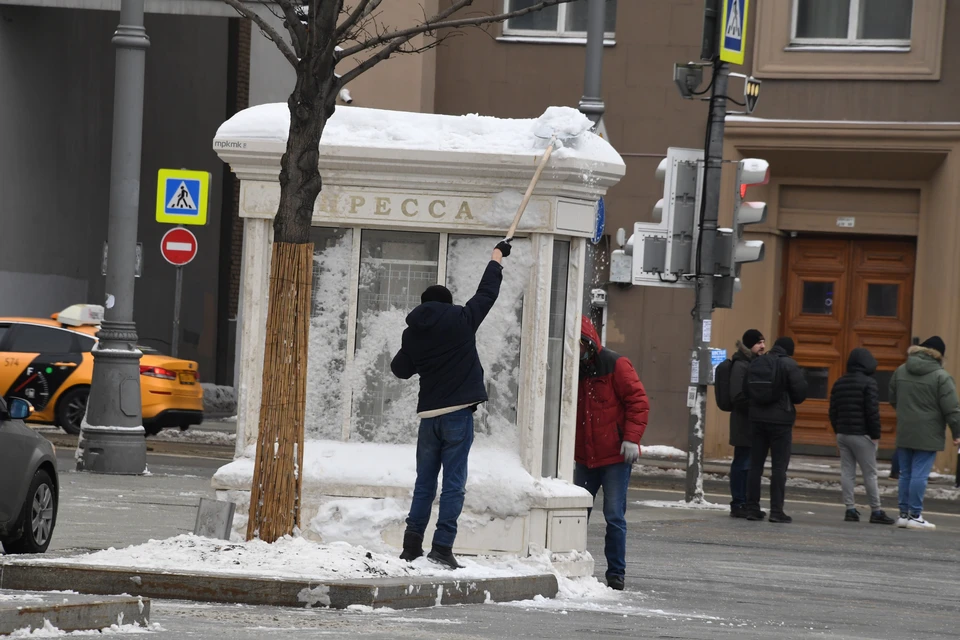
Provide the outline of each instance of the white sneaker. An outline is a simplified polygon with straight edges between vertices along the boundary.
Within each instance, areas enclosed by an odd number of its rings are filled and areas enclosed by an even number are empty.
[[[915,517],[917,518],[911,517],[909,519],[906,528],[910,529],[923,530],[934,530],[937,526],[923,519],[922,516]]]
[[[900,515],[895,523],[898,528],[907,528],[908,524],[909,518],[904,515]]]

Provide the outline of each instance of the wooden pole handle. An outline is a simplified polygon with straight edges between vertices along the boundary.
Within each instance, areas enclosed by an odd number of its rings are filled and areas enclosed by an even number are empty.
[[[554,149],[556,142],[556,136],[553,136],[540,161],[521,202],[512,224],[507,232],[506,239],[508,240],[513,238],[514,234],[541,174]]]

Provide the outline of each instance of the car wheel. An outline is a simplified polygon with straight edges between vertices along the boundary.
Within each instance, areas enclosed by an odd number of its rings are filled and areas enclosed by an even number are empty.
[[[162,427],[153,425],[144,425],[145,436],[154,436],[158,434],[162,429]]]
[[[67,433],[75,435],[80,433],[82,422],[85,416],[89,393],[89,389],[85,387],[71,389],[63,395],[58,402],[56,412],[56,421],[58,426]]]
[[[48,472],[41,469],[36,472],[30,487],[21,515],[21,536],[16,540],[4,543],[4,548],[7,553],[44,553],[49,546],[56,523],[57,509],[57,502],[56,491],[52,480]]]

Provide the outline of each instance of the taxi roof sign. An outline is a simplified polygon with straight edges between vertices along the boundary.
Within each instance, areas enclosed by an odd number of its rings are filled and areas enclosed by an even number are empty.
[[[720,60],[733,64],[740,65],[744,64],[746,39],[747,19],[749,4],[749,0],[723,0],[723,4],[720,27]]]
[[[52,318],[65,325],[74,326],[80,326],[89,325],[98,326],[103,322],[104,314],[104,309],[101,305],[85,304],[75,304],[65,309],[58,314],[54,314]]]
[[[205,225],[207,221],[211,176],[210,172],[179,169],[160,169],[158,173],[156,208],[156,222],[180,225]]]

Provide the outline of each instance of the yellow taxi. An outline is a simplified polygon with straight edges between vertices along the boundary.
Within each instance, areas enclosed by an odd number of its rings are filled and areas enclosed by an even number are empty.
[[[74,305],[48,318],[0,318],[0,395],[7,399],[23,398],[35,408],[28,421],[55,424],[68,433],[79,434],[86,408],[93,371],[93,351],[97,343],[96,333],[103,318],[103,308],[96,305]],[[140,364],[143,427],[150,436],[167,427],[187,428],[203,421],[203,395],[196,362],[164,356],[149,348],[139,347],[143,353]]]

